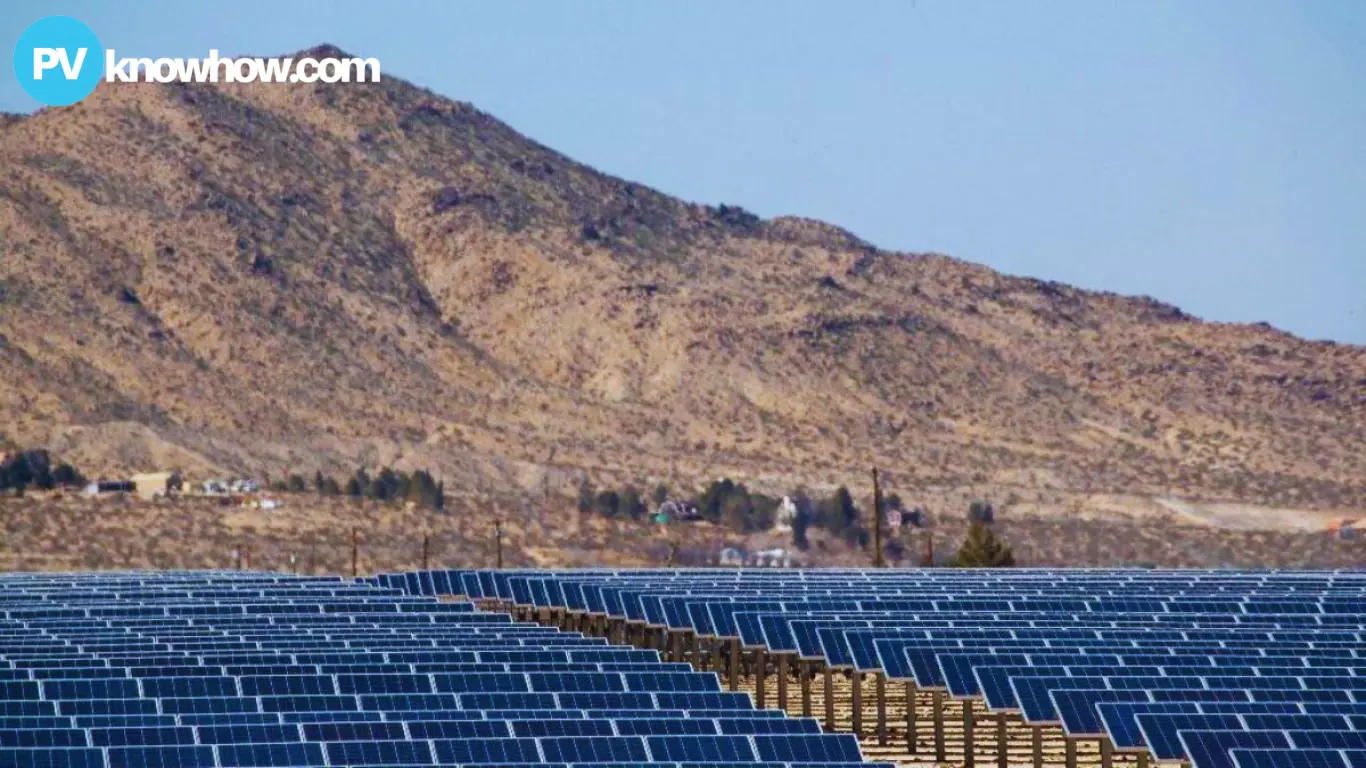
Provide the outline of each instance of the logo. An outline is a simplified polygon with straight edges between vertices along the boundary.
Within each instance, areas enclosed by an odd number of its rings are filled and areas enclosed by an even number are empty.
[[[104,50],[94,32],[85,24],[73,18],[64,16],[50,16],[37,20],[21,34],[14,51],[13,64],[16,76],[22,88],[34,99],[48,106],[67,106],[80,101],[90,94],[102,78],[104,66]]]
[[[207,58],[120,58],[113,48],[104,49],[91,29],[76,19],[63,16],[50,16],[34,22],[20,37],[15,49],[13,63],[16,76],[21,86],[31,97],[48,106],[66,106],[79,102],[92,92],[101,79],[111,83],[229,83],[248,82],[320,84],[381,82],[380,63],[374,58],[324,57],[224,58],[211,49]]]

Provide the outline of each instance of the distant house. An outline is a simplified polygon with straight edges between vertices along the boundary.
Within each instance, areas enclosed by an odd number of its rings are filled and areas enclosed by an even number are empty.
[[[761,550],[753,553],[749,559],[747,564],[753,567],[780,568],[787,568],[792,567],[792,559],[789,553],[784,548],[773,548],[775,549]]]
[[[721,550],[719,557],[719,565],[723,567],[742,567],[745,563],[745,554],[736,548],[726,547]]]
[[[182,479],[178,473],[170,472],[154,472],[134,475],[130,481],[134,485],[134,490],[143,500],[148,500],[180,491],[182,486]]]
[[[1355,526],[1362,521],[1343,519],[1333,521],[1329,524],[1328,529],[1329,533],[1343,539],[1353,539],[1355,536]]]
[[[84,491],[85,495],[90,496],[97,496],[102,494],[119,493],[132,493],[136,491],[136,485],[131,481],[97,481],[89,484]]]
[[[222,479],[212,479],[202,482],[203,492],[207,495],[252,494],[259,492],[258,484],[254,481],[249,479],[235,479],[230,481]]]

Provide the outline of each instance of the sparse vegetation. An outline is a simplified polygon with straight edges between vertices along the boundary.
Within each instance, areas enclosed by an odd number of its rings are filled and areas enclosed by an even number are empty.
[[[85,485],[86,481],[79,471],[69,464],[61,463],[54,466],[48,452],[44,450],[19,451],[0,464],[0,492],[11,490],[17,495],[22,495],[24,491],[30,488],[38,490],[51,490],[58,487],[79,487]]]
[[[420,470],[410,473],[384,468],[373,478],[361,467],[343,485],[320,471],[315,472],[311,485],[301,474],[295,473],[272,484],[267,476],[266,485],[276,491],[297,494],[311,492],[328,497],[347,496],[357,500],[370,500],[392,503],[412,503],[420,507],[439,511],[445,508],[444,484],[436,481],[430,473]]]
[[[975,519],[969,525],[965,539],[953,562],[954,567],[971,568],[994,568],[1015,566],[1015,560],[1010,547],[1000,540],[986,523]]]
[[[1262,327],[1203,323],[1156,302],[1015,278],[941,255],[883,253],[828,224],[784,218],[763,221],[737,205],[702,207],[593,170],[528,139],[490,116],[394,78],[380,88],[326,89],[326,120],[318,122],[313,88],[277,99],[259,88],[193,89],[193,99],[167,98],[164,88],[114,89],[107,110],[48,110],[7,127],[0,162],[9,174],[0,204],[9,250],[0,263],[0,408],[26,437],[62,433],[87,473],[124,473],[152,457],[196,455],[212,467],[272,466],[287,454],[295,467],[376,465],[376,456],[422,456],[465,493],[542,495],[533,478],[611,470],[615,495],[580,494],[579,508],[630,520],[641,506],[622,486],[631,478],[668,477],[679,502],[722,473],[747,480],[749,489],[727,489],[711,514],[732,533],[766,529],[776,489],[747,479],[781,477],[786,484],[839,482],[864,455],[925,488],[954,489],[951,504],[919,489],[906,503],[955,512],[934,521],[942,532],[960,524],[970,496],[1000,502],[1018,488],[1039,515],[1065,525],[1070,502],[1102,495],[1228,501],[1303,512],[1366,510],[1361,450],[1366,434],[1363,348],[1308,341]],[[868,513],[822,490],[801,507],[792,542],[818,555],[867,540]],[[316,494],[356,500],[410,495],[373,476],[322,478],[303,472]],[[1090,556],[1014,533],[1015,520],[998,520],[995,529],[1029,563]],[[659,503],[651,484],[638,481],[638,496]]]

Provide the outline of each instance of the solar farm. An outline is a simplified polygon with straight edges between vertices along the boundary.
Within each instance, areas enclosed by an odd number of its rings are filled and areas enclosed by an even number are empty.
[[[1187,764],[1199,768],[1259,768],[1263,766],[1366,766],[1366,645],[1363,641],[1366,573],[1103,570],[879,570],[846,571],[435,571],[378,579],[414,594],[457,594],[518,618],[660,652],[667,660],[715,672],[727,690],[749,692],[758,708],[819,720],[824,732],[856,734],[865,757],[905,765],[1042,766]]]
[[[1184,763],[1195,768],[1366,766],[1365,573],[1099,570],[713,570],[440,570],[349,579],[235,571],[6,575],[0,582],[0,766],[796,766],[1122,766]]]

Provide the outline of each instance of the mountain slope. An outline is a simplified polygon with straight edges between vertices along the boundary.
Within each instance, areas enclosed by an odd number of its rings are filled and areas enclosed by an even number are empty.
[[[899,489],[930,486],[1176,495],[1309,507],[1366,508],[1366,349],[1310,342],[1265,327],[1205,324],[1161,303],[1016,278],[943,256],[882,252],[833,226],[802,219],[760,220],[741,209],[690,204],[577,164],[473,108],[393,79],[373,85],[102,85],[84,103],[10,122],[0,132],[0,430],[20,443],[52,445],[96,472],[175,464],[189,469],[345,471],[362,462],[425,466],[472,488],[570,488],[578,475],[692,483],[726,473],[783,491],[796,484],[854,483],[876,463]]]

